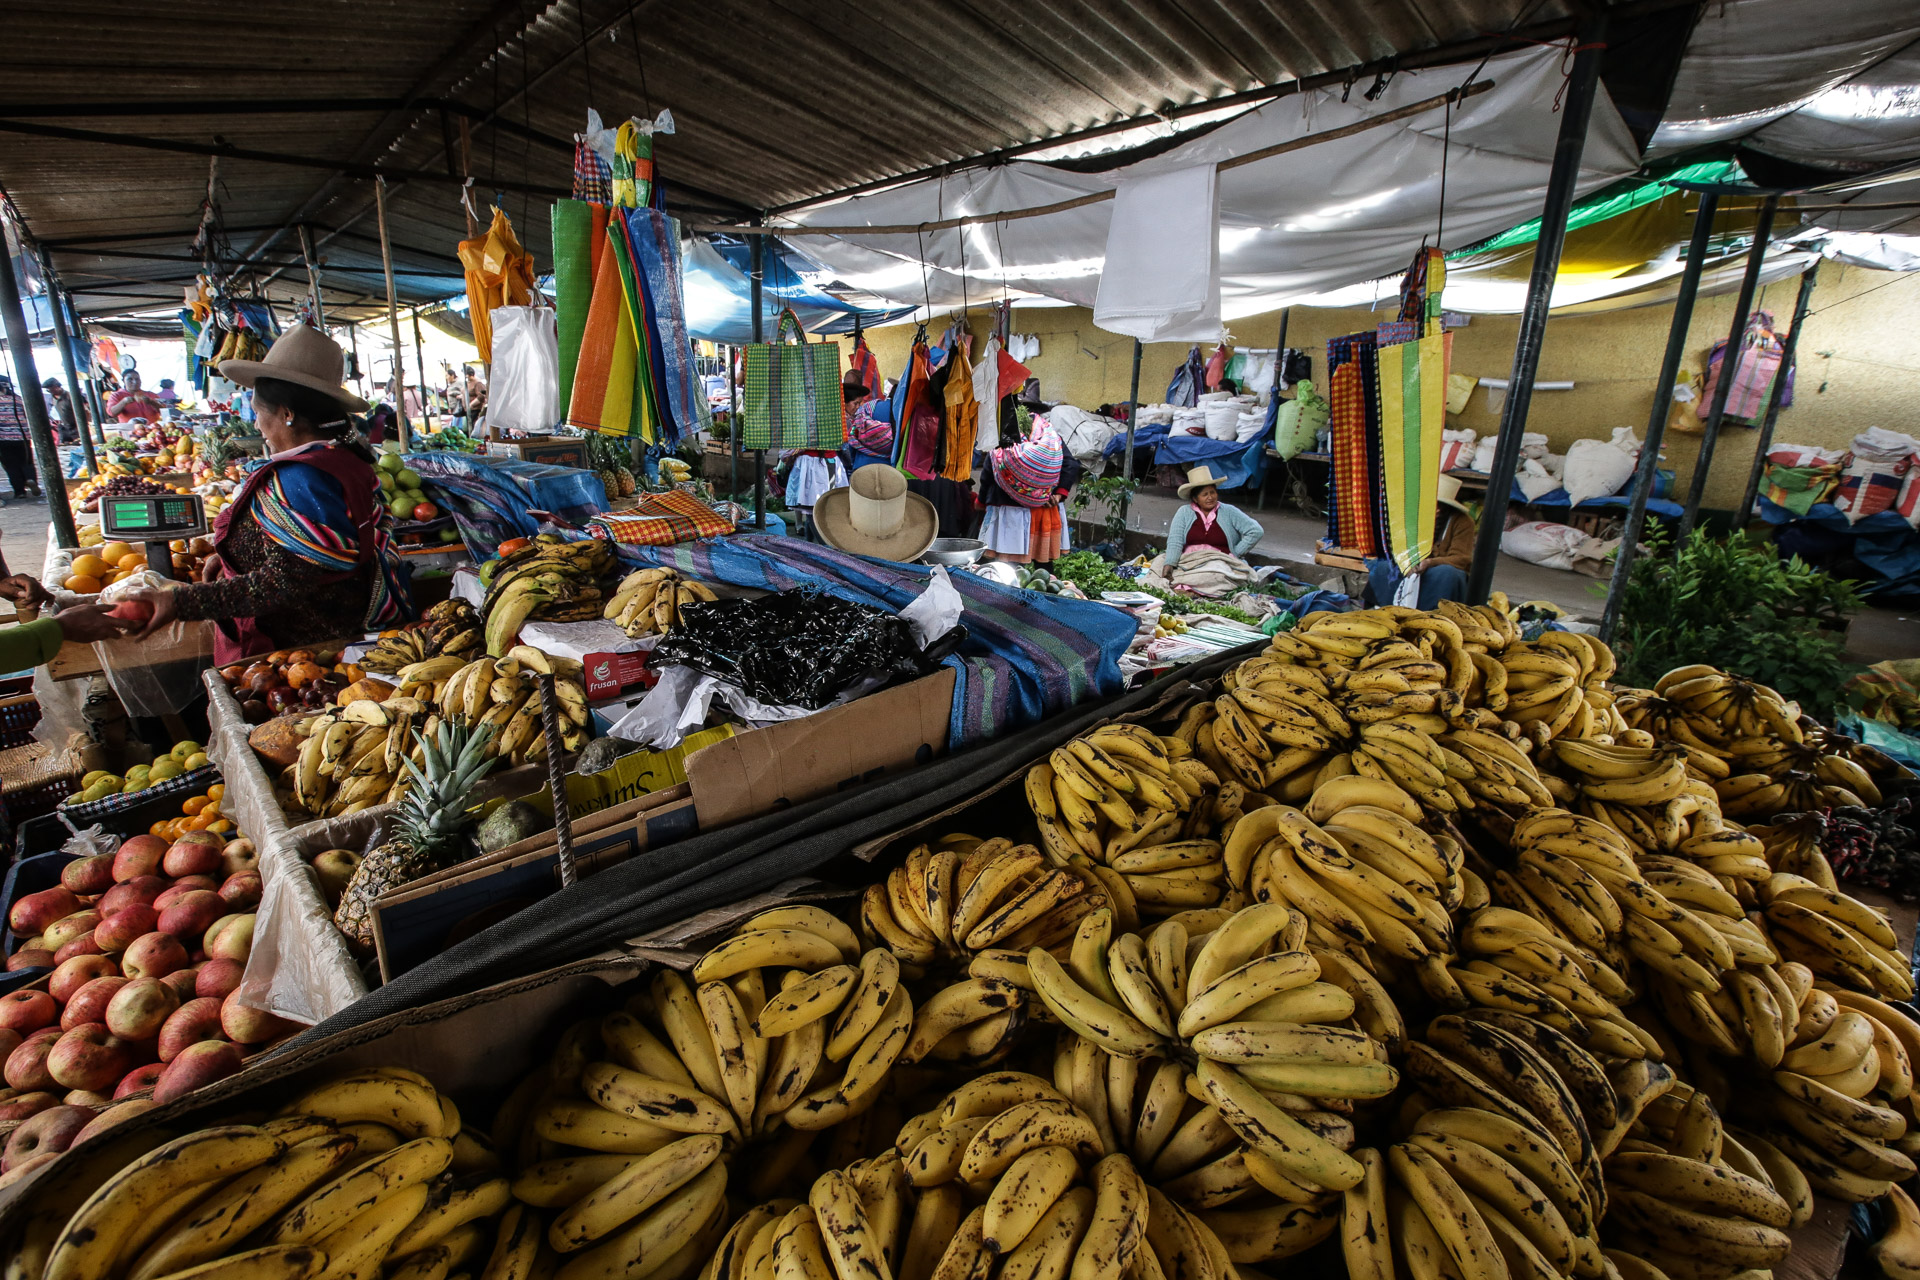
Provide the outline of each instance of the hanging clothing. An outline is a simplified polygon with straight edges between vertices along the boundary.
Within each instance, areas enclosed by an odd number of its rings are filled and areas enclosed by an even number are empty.
[[[979,430],[980,405],[974,398],[973,373],[966,354],[968,337],[963,334],[956,338],[948,364],[945,392],[945,420],[943,426],[943,450],[940,474],[948,479],[964,481],[971,479],[973,453]]]
[[[999,446],[997,407],[1000,399],[999,385],[999,359],[1002,349],[997,336],[990,336],[982,351],[981,360],[973,369],[972,380],[977,412],[976,452],[989,452]]]

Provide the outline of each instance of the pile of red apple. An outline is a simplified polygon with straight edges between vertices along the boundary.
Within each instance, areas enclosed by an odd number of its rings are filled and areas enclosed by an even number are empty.
[[[21,942],[8,961],[9,970],[54,966],[43,982],[0,996],[0,1047],[7,1089],[0,1093],[1,1173],[34,1156],[63,1150],[101,1109],[136,1094],[161,1104],[240,1070],[243,1050],[298,1030],[298,1025],[234,1000],[248,958],[262,886],[253,844],[204,832],[188,832],[172,843],[151,835],[129,836],[115,853],[81,857],[63,868],[61,885],[22,897],[13,906],[7,922]]]

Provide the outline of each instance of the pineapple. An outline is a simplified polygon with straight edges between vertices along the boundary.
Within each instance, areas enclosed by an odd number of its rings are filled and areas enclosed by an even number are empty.
[[[620,485],[616,473],[610,469],[602,467],[597,474],[609,501],[616,499],[621,493]]]
[[[637,490],[637,480],[631,469],[626,466],[620,466],[616,470],[621,497],[635,496]]]
[[[473,728],[443,720],[434,739],[416,736],[422,764],[409,758],[404,763],[414,782],[388,822],[389,837],[360,862],[344,890],[334,920],[356,955],[366,959],[375,952],[371,905],[379,895],[461,861],[469,855],[469,832],[475,821],[466,811],[468,793],[496,761],[486,750],[493,733],[491,726]]]

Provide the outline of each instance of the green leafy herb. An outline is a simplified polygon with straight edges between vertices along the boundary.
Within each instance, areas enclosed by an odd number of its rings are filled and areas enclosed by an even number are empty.
[[[1254,626],[1259,625],[1259,619],[1229,605],[1161,589],[1120,576],[1108,562],[1093,551],[1077,551],[1064,554],[1053,563],[1052,570],[1055,575],[1073,582],[1090,597],[1098,598],[1105,591],[1131,591],[1145,593],[1176,607],[1177,611],[1192,614],[1203,613]]]
[[[1636,559],[1625,591],[1615,648],[1620,658],[1619,683],[1648,688],[1667,670],[1693,663],[1709,663],[1735,674],[1768,684],[1818,718],[1827,719],[1842,700],[1842,685],[1861,668],[1844,660],[1846,617],[1863,607],[1855,584],[1815,569],[1796,557],[1783,561],[1771,545],[1742,536],[1716,540],[1697,528],[1681,546],[1671,549],[1663,532],[1649,530],[1651,553]],[[1606,584],[1595,584],[1595,594],[1604,594]]]

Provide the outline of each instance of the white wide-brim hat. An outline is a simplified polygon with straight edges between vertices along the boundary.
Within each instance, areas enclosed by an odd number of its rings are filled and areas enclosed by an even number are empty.
[[[827,491],[814,506],[813,518],[820,535],[829,545],[848,553],[899,562],[913,562],[926,553],[938,532],[938,515],[930,500],[908,491],[906,477],[891,465],[871,464],[855,470],[848,486]]]

